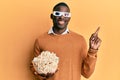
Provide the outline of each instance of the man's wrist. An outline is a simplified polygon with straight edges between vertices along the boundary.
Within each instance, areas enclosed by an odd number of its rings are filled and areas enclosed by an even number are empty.
[[[89,48],[88,52],[91,54],[97,53],[98,49],[95,49]]]
[[[91,57],[96,58],[97,57],[97,53],[98,49],[95,49],[89,48],[88,52],[88,56]]]

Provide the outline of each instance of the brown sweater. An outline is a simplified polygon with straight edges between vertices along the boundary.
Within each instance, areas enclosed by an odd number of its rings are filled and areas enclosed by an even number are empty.
[[[93,73],[95,67],[96,59],[97,58],[96,53],[98,51],[90,49],[89,50],[88,52],[87,50],[87,46],[85,40],[82,36],[71,31],[70,32],[70,33],[63,35],[58,35],[48,34],[46,31],[46,33],[42,35],[38,38],[37,39],[35,43],[34,52],[35,56],[38,56],[39,55],[41,51],[45,51],[47,50],[53,52],[55,52],[57,56],[58,56],[60,60],[59,65],[59,69],[55,74],[54,76],[48,79],[49,80],[80,80],[81,76],[82,75],[87,78]]]

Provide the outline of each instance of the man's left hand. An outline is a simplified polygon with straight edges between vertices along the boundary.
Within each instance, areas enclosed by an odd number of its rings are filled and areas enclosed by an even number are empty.
[[[98,36],[98,33],[100,29],[100,27],[98,27],[96,31],[92,34],[89,40],[89,48],[92,49],[98,50],[98,48],[99,48],[102,41],[101,40]]]

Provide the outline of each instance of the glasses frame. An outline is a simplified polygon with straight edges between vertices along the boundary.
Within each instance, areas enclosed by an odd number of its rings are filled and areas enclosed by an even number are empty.
[[[56,16],[60,17],[61,16],[67,17],[71,17],[71,13],[69,12],[65,12],[57,11],[53,11],[53,15]],[[59,15],[56,15],[56,13],[59,13]],[[65,16],[66,13],[68,16]]]

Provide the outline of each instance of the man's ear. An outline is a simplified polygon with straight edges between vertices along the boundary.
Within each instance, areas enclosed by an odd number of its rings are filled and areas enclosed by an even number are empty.
[[[53,19],[53,14],[52,15],[51,13],[50,18]]]

